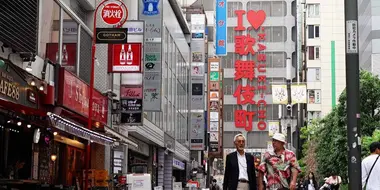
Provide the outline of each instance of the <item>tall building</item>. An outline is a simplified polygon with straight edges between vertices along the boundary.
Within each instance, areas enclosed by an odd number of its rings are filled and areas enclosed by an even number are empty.
[[[277,122],[279,125],[283,113],[285,113],[285,106],[277,105],[272,104],[271,88],[271,84],[286,84],[286,62],[287,58],[292,59],[292,77],[295,77],[296,56],[295,51],[296,32],[295,23],[295,1],[291,0],[279,1],[261,1],[242,0],[238,1],[228,1],[227,9],[227,56],[221,56],[221,66],[224,72],[223,77],[224,104],[223,109],[224,130],[223,139],[224,156],[234,149],[233,139],[236,134],[241,132],[246,135],[247,139],[246,146],[251,152],[261,153],[268,148],[269,134],[268,135],[269,122]],[[266,90],[257,89],[259,85],[257,76],[260,75],[257,69],[259,62],[256,63],[255,77],[253,80],[247,79],[234,79],[236,75],[235,65],[238,60],[249,61],[258,61],[258,51],[255,55],[250,54],[241,56],[235,51],[236,43],[236,36],[249,35],[256,39],[255,51],[260,48],[256,44],[261,43],[267,47],[263,52],[266,56],[266,72],[262,74],[266,76],[266,83],[261,85],[266,86]],[[239,86],[252,86],[256,87],[254,100],[257,102],[261,99],[265,100],[267,104],[266,109],[266,129],[259,129],[258,106],[254,104],[242,105],[237,105],[237,96],[233,96]],[[242,26],[246,29],[238,32],[234,28],[239,25],[235,11],[239,10],[248,11],[257,11],[261,10],[265,12],[266,17],[261,27],[256,30],[252,30],[250,22],[246,19],[246,15],[243,16]],[[256,112],[252,124],[252,130],[237,127],[238,118],[235,112],[239,110],[245,110],[249,112]],[[259,43],[259,34],[265,34],[265,39]]]
[[[338,100],[341,93],[345,88],[346,84],[345,59],[345,45],[344,10],[344,1],[306,0],[306,7],[304,13],[306,24],[306,44],[305,42],[306,50],[305,63],[306,67],[307,95],[307,119],[310,121],[317,118],[321,118],[326,115],[338,104]]]
[[[26,179],[32,179],[51,184],[61,184],[67,186],[77,185],[73,171],[82,171],[88,162],[91,169],[107,170],[112,180],[114,173],[150,173],[152,186],[163,186],[167,189],[172,189],[174,175],[176,183],[187,182],[190,166],[188,110],[190,65],[189,24],[182,12],[183,1],[173,0],[138,0],[108,1],[114,3],[124,2],[128,10],[128,20],[123,27],[128,29],[128,44],[120,45],[120,49],[124,48],[127,61],[135,61],[132,57],[137,57],[137,68],[145,72],[133,73],[113,73],[109,71],[109,61],[118,57],[121,63],[121,50],[116,54],[108,44],[96,44],[96,53],[94,86],[95,90],[93,123],[91,132],[87,128],[89,109],[89,84],[91,76],[92,44],[94,29],[93,23],[95,10],[102,0],[54,0],[45,2],[34,0],[17,4],[10,0],[0,0],[0,25],[5,28],[0,31],[0,77],[1,83],[13,84],[14,93],[9,95],[0,92],[0,141],[2,153],[0,171],[6,173],[6,167],[21,158],[25,159]],[[96,28],[111,28],[103,21],[101,12],[103,7],[97,11]],[[133,109],[126,116],[124,109]],[[139,45],[137,49],[131,47],[131,43]],[[90,149],[90,157],[85,156]]]
[[[359,36],[359,58],[360,68],[364,69],[373,73],[380,76],[380,68],[379,64],[380,52],[379,38],[380,38],[377,34],[379,30],[378,24],[379,19],[376,15],[376,12],[380,10],[380,6],[378,2],[374,0],[358,0],[358,14],[359,18],[358,22]]]

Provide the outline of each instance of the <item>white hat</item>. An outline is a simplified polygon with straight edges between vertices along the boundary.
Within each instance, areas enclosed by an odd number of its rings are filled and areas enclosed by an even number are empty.
[[[273,139],[281,142],[286,143],[286,138],[284,134],[279,133],[275,133],[272,138]]]

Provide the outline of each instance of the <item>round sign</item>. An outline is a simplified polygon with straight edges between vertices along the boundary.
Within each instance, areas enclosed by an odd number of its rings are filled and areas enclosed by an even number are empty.
[[[125,13],[121,5],[114,3],[108,3],[102,8],[101,15],[104,22],[110,25],[114,25],[120,23],[125,15],[124,15]],[[126,17],[125,19],[127,19]]]

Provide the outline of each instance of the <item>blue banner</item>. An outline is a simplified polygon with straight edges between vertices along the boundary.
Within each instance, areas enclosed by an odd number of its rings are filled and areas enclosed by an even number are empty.
[[[217,0],[216,3],[216,37],[215,41],[216,53],[217,56],[223,56],[227,55],[227,0]]]

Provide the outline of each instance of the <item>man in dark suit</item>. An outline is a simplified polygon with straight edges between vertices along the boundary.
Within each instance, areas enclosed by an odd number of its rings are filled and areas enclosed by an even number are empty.
[[[237,151],[231,153],[226,157],[226,161],[225,172],[224,177],[223,190],[257,190],[256,181],[255,167],[254,162],[254,156],[250,155],[244,151],[245,145],[245,138],[243,134],[239,134],[234,137],[234,143],[236,147]]]

